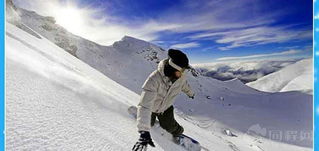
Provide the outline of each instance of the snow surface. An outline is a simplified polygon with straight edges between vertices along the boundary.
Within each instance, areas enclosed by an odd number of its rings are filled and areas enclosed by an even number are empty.
[[[21,20],[7,22],[6,33],[6,150],[130,150],[136,141],[138,136],[135,120],[128,115],[127,108],[138,103],[142,84],[150,72],[156,69],[157,61],[166,57],[166,53],[159,47],[144,41],[127,36],[110,46],[101,46],[79,37],[75,40],[67,37],[76,43],[77,50],[75,55],[71,53],[65,48],[57,45],[56,42],[40,31],[35,30],[39,25],[30,26]],[[237,79],[225,82],[202,76],[194,77],[188,74],[190,84],[196,93],[195,100],[190,100],[182,93],[177,99],[175,106],[176,119],[185,128],[185,133],[199,141],[207,150],[224,151],[249,151],[274,150],[293,151],[312,150],[312,137],[299,141],[273,140],[267,136],[272,129],[282,132],[291,131],[312,133],[312,95],[296,92],[269,93],[257,91],[243,84]],[[161,137],[158,128],[154,128],[151,133],[157,147],[148,150],[182,150],[180,147]],[[238,137],[232,137],[225,134],[225,129]],[[37,23],[31,14],[30,22]],[[59,38],[67,38],[60,34]],[[58,32],[51,32],[52,36]],[[36,13],[32,14],[40,18]]]
[[[301,91],[309,94],[313,94],[313,59],[311,58],[307,58],[309,59],[304,59],[294,64],[288,66],[278,71],[261,78],[256,81],[248,83],[246,84],[249,86],[262,91],[273,92],[297,91]]]

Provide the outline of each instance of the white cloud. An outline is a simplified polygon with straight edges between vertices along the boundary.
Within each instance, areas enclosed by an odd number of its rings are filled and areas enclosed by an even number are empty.
[[[230,31],[226,32],[219,32],[207,33],[203,33],[190,36],[187,38],[193,39],[208,38],[216,36],[220,36],[224,35],[229,34],[232,32]]]
[[[285,51],[276,53],[263,54],[253,55],[246,56],[236,57],[228,57],[218,58],[217,61],[233,60],[236,60],[251,59],[264,57],[279,56],[284,55],[288,55],[295,54],[303,52],[299,50],[287,50],[289,51]]]
[[[188,38],[195,39],[203,39],[201,38],[211,39],[215,40],[216,43],[225,44],[229,44],[228,46],[220,47],[218,48],[221,50],[228,50],[232,48],[240,47],[244,46],[257,45],[271,43],[279,43],[288,41],[292,40],[296,40],[311,39],[312,37],[312,31],[303,29],[298,30],[294,29],[289,29],[289,26],[276,27],[272,27],[258,26],[259,27],[254,27],[242,29],[237,29],[229,31],[223,32],[211,32],[203,33],[191,36]]]
[[[179,5],[173,5],[170,9],[166,9],[156,18],[145,18],[141,17],[133,20],[122,18],[109,14],[101,8],[80,7],[76,4],[77,0],[70,2],[71,0],[62,1],[60,0],[14,0],[21,6],[27,9],[32,9],[43,15],[56,17],[61,8],[70,7],[75,8],[81,15],[81,20],[78,20],[79,24],[74,28],[68,24],[63,26],[73,33],[88,39],[104,45],[108,45],[119,40],[125,35],[131,36],[148,41],[154,41],[158,40],[162,31],[169,31],[172,33],[178,33],[201,32],[203,35],[194,35],[193,39],[210,38],[215,38],[217,43],[228,44],[226,47],[220,47],[221,50],[226,50],[237,47],[250,45],[285,41],[297,37],[302,38],[305,33],[299,32],[294,32],[287,30],[281,30],[277,28],[266,27],[280,17],[288,12],[286,9],[275,10],[270,13],[263,13],[264,2],[251,0],[243,1],[229,1],[226,6],[223,1],[206,1],[204,6],[197,1],[187,0]],[[108,6],[113,4],[105,2]],[[114,8],[111,5],[106,7]],[[228,31],[226,32],[216,32],[217,31]]]
[[[26,9],[33,10],[41,15],[48,16],[52,16],[56,19],[57,23],[65,28],[72,33],[80,36],[103,45],[109,45],[116,41],[120,40],[123,36],[127,35],[131,36],[148,41],[154,40],[158,38],[157,32],[162,31],[169,30],[173,28],[177,28],[180,26],[176,24],[166,24],[157,22],[153,20],[142,20],[143,24],[131,26],[121,23],[120,19],[109,15],[102,11],[102,9],[96,8],[82,7],[78,7],[74,2],[76,1],[68,1],[64,2],[57,0],[52,0],[48,1],[44,0],[16,0],[15,3],[22,7]]]
[[[228,80],[232,79],[237,78],[244,82],[250,82],[255,80],[266,75],[277,71],[289,65],[294,63],[299,60],[293,59],[289,60],[267,60],[245,61],[238,61],[234,62],[230,61],[220,62],[207,63],[199,64],[193,64],[191,65],[200,71],[205,75],[217,79],[225,81],[223,80]]]
[[[250,14],[250,9],[241,9],[234,12],[238,7],[245,8],[251,3],[255,3],[252,1],[247,1],[243,2],[231,1],[225,6],[223,2],[217,1],[208,2],[204,5],[201,5],[197,2],[190,0],[181,5],[172,7],[171,10],[166,10],[162,13],[160,18],[147,19],[143,18],[139,18],[134,21],[130,21],[106,14],[102,9],[96,8],[80,8],[75,4],[76,0],[72,3],[68,0],[64,3],[58,0],[52,0],[48,1],[44,0],[16,0],[16,2],[25,8],[34,10],[43,15],[57,17],[57,13],[63,8],[68,7],[76,8],[77,11],[81,13],[81,25],[76,25],[78,28],[72,28],[62,24],[64,26],[69,28],[67,29],[80,36],[84,37],[101,44],[110,44],[120,39],[125,35],[129,35],[138,38],[149,41],[157,40],[161,31],[181,32],[200,31],[219,29],[224,29],[244,27],[263,24],[272,22],[272,15],[265,15],[256,17],[253,19],[247,19],[246,14]],[[236,15],[230,15],[224,16],[228,14],[233,11]],[[93,16],[102,16],[102,18],[92,17]],[[255,4],[255,10],[257,10],[257,4]],[[127,25],[130,23],[135,25],[133,26]],[[186,15],[188,19],[184,19]],[[83,29],[81,30],[74,30],[76,29]],[[59,19],[57,19],[57,20],[59,24]]]
[[[181,48],[179,49],[188,48],[199,47],[200,45],[200,44],[195,42],[191,42],[189,43],[175,44],[169,47],[172,48]]]
[[[263,2],[261,1],[257,2],[253,0],[239,1],[228,1],[226,6],[224,1],[204,1],[205,5],[203,5],[197,1],[191,0],[185,0],[185,4],[174,7],[162,14],[161,22],[169,23],[173,23],[181,25],[179,28],[174,28],[170,31],[177,32],[192,32],[196,31],[223,30],[241,28],[245,28],[260,25],[265,25],[274,22],[274,18],[275,18],[287,12],[283,9],[279,11],[274,10],[270,13],[266,13],[266,14],[262,12]],[[252,10],[255,15],[251,15]],[[255,7],[250,7],[253,5]],[[246,17],[249,15],[251,17]]]

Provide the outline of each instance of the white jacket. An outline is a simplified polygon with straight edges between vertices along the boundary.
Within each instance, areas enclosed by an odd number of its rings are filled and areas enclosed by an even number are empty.
[[[149,131],[150,129],[151,116],[152,112],[159,113],[163,113],[167,109],[174,103],[174,99],[180,92],[184,92],[186,94],[190,97],[195,96],[189,85],[186,79],[185,75],[183,75],[173,83],[169,79],[168,77],[164,75],[164,66],[168,61],[168,59],[163,59],[158,65],[158,69],[151,73],[142,86],[143,90],[141,94],[141,99],[138,105],[137,118],[137,123],[138,131]]]

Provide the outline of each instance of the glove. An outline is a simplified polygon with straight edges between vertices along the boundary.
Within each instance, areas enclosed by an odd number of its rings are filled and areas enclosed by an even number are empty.
[[[134,146],[133,145],[132,151],[146,151],[147,146],[148,144],[153,147],[155,147],[155,146],[152,140],[149,132],[147,131],[140,131],[139,134],[140,132],[140,137],[139,139]]]

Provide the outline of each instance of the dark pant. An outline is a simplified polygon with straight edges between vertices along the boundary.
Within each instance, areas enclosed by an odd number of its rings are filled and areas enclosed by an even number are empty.
[[[164,129],[170,133],[174,136],[177,136],[183,133],[184,130],[183,127],[178,124],[174,117],[174,108],[175,107],[171,106],[161,114],[159,113],[152,113],[151,118],[151,126],[153,126],[155,124],[156,118],[157,117],[159,121],[160,126]]]

